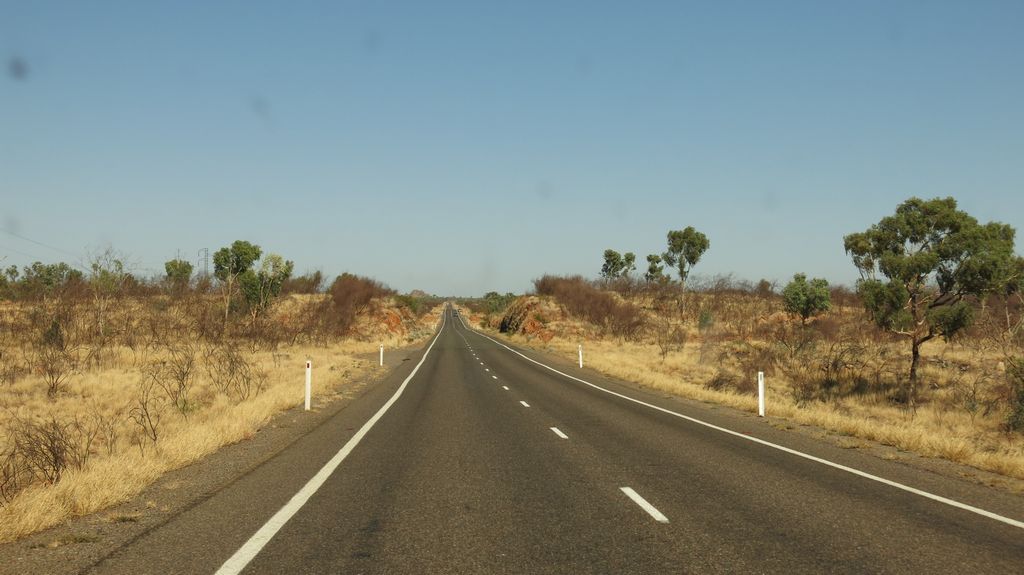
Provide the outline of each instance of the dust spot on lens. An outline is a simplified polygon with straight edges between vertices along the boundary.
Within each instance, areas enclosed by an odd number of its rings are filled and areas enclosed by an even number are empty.
[[[29,72],[29,67],[27,62],[22,58],[18,56],[14,56],[9,59],[7,69],[9,76],[15,80],[22,81],[27,79]]]

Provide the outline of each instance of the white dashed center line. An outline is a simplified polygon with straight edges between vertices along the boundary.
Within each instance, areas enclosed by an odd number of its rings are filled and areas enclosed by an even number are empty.
[[[499,378],[495,375],[492,375],[492,378],[496,380]]]
[[[669,523],[669,519],[665,516],[630,487],[620,487],[621,491],[627,495],[630,499],[657,521],[661,523]]]
[[[568,436],[561,431],[556,427],[550,427],[551,431],[553,432],[559,437],[563,439],[568,439]]]
[[[502,386],[504,390],[509,391],[509,388],[506,386]]]
[[[520,401],[521,404],[525,407],[530,407],[528,403],[525,401]]]

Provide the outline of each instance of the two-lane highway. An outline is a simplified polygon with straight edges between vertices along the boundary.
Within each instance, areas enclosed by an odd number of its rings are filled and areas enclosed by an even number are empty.
[[[564,376],[467,327],[450,309],[433,344],[338,417],[346,420],[325,428],[171,523],[158,528],[95,567],[98,572],[378,573],[665,573],[688,572],[1019,572],[1024,559],[1024,505],[1021,498],[834,448],[771,428],[760,420],[651,396],[571,367],[555,366]],[[768,442],[784,442],[800,456],[683,418],[687,416]],[[943,497],[993,514],[997,519],[945,503]],[[843,465],[876,479],[849,472]]]

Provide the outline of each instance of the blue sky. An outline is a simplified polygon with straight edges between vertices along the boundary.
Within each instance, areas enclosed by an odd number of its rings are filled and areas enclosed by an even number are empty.
[[[974,217],[1024,225],[1024,2],[594,2],[5,2],[0,13],[0,251],[3,265],[62,260],[112,245],[146,273],[179,253],[194,261],[197,251],[245,238],[295,261],[297,271],[352,272],[375,277],[398,289],[462,295],[524,290],[543,272],[597,274],[605,247],[644,255],[663,251],[666,231],[692,225],[709,235],[711,247],[694,273],[786,280],[796,272],[852,283],[857,273],[842,248],[842,235],[868,228],[908,197],[954,196]]]

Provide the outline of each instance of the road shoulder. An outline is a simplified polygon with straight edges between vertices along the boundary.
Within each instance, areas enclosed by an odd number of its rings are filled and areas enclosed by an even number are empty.
[[[47,573],[55,575],[83,572],[142,537],[203,502],[277,456],[299,440],[326,423],[374,389],[392,374],[408,365],[410,358],[423,350],[430,340],[387,353],[384,367],[370,371],[356,379],[339,385],[321,404],[307,413],[299,406],[277,414],[249,439],[224,447],[194,464],[167,473],[128,502],[88,515],[75,518],[61,525],[31,535],[17,541],[0,545],[0,573]]]

